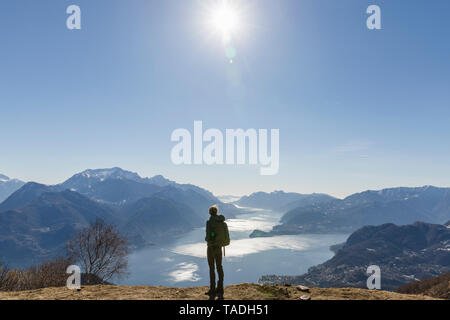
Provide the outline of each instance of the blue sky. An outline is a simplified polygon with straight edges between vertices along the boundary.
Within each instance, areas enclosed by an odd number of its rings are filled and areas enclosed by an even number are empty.
[[[0,172],[20,179],[51,184],[60,182],[83,169],[119,166],[146,176],[161,174],[178,181],[197,184],[219,194],[244,194],[259,190],[270,191],[279,189],[304,193],[323,192],[342,197],[354,192],[387,187],[429,185],[450,186],[450,25],[448,21],[450,2],[446,0],[385,1],[375,0],[258,0],[235,1],[242,12],[242,26],[232,41],[237,53],[232,65],[226,58],[222,41],[205,24],[205,13],[213,1],[187,0],[143,1],[95,0],[43,1],[5,0],[0,2]],[[276,128],[280,129],[280,172],[274,176],[259,176],[259,166],[174,166],[170,160],[171,132],[179,127],[193,130],[193,120],[202,120],[206,128]],[[72,4],[80,5],[82,12],[82,30],[71,31],[66,28],[66,7]],[[371,31],[366,28],[366,8],[372,4],[380,5],[382,12],[382,30]]]

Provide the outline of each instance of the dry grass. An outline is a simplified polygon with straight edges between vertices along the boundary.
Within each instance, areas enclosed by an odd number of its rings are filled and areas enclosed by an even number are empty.
[[[68,275],[66,273],[67,268],[71,263],[70,259],[58,258],[37,266],[32,266],[25,270],[21,269],[9,269],[5,266],[0,265],[0,291],[17,291],[30,290],[49,287],[54,287],[65,286]]]
[[[0,292],[0,300],[206,300],[208,296],[204,295],[208,288],[204,287],[178,288],[165,287],[135,286],[96,285],[83,287],[81,291],[73,291],[64,287],[58,288],[47,288],[35,290],[15,292]],[[295,287],[273,286],[261,286],[254,284],[247,284],[230,285],[225,288],[225,299],[230,300],[299,300],[302,295],[310,295],[312,300],[429,300],[434,298],[421,295],[409,295],[383,291],[371,291],[363,289],[347,288],[332,288],[328,289],[316,288],[311,288],[309,293],[302,292]]]
[[[401,287],[395,290],[399,293],[410,294],[424,294],[438,298],[445,299],[450,299],[450,273],[446,273],[438,277],[412,282]]]

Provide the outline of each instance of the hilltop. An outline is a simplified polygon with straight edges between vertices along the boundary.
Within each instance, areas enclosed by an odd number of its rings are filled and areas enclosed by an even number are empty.
[[[395,292],[407,294],[423,294],[434,297],[442,299],[450,300],[450,273],[446,273],[438,277],[412,282],[405,285],[396,289]]]
[[[84,287],[80,292],[70,290],[65,287],[55,288],[47,288],[29,291],[13,292],[0,292],[0,300],[205,300],[208,298],[204,294],[208,288],[204,287],[174,288],[176,287],[128,286],[100,285]],[[242,283],[244,284],[230,285],[225,288],[225,299],[230,300],[301,300],[302,296],[307,295],[311,297],[311,300],[433,300],[434,298],[423,295],[411,295],[382,291],[377,291],[353,288],[309,288],[309,292],[305,292],[294,286],[272,286]]]

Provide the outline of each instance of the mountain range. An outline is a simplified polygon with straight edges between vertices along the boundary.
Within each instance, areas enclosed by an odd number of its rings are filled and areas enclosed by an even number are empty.
[[[386,224],[378,226],[366,226],[354,232],[337,252],[333,258],[320,265],[310,268],[306,274],[298,276],[263,276],[259,281],[264,284],[282,283],[300,284],[309,286],[328,287],[356,287],[365,288],[368,276],[366,272],[368,266],[375,265],[380,266],[381,274],[381,289],[386,290],[392,290],[411,281],[426,279],[450,272],[450,228],[442,225],[417,222],[411,225],[399,226],[392,224]]]
[[[377,191],[370,191],[354,194],[344,199],[338,199],[323,195],[296,196],[300,199],[290,202],[283,202],[287,194],[258,194],[258,201],[265,203],[264,199],[273,199],[274,195],[278,197],[278,207],[287,209],[281,219],[280,224],[276,226],[269,232],[255,230],[250,237],[306,233],[350,233],[363,226],[370,225],[378,225],[386,223],[392,223],[402,225],[419,221],[442,224],[450,219],[450,188],[425,187],[409,188],[404,187],[385,189]],[[290,200],[295,196],[289,195]]]
[[[351,233],[364,226],[390,224],[404,225],[419,221],[442,225],[445,221],[450,227],[450,189],[429,186],[414,188],[395,188],[358,193],[341,200],[325,194],[302,194],[277,191],[270,193],[259,192],[243,197],[232,203],[223,203],[210,192],[192,184],[181,184],[167,179],[160,175],[149,178],[142,178],[136,173],[117,168],[86,170],[57,185],[45,185],[34,182],[24,183],[0,175],[0,182],[5,183],[13,181],[16,189],[0,205],[0,260],[14,266],[28,266],[62,253],[66,241],[70,239],[76,231],[98,218],[116,224],[128,238],[132,249],[172,240],[194,228],[204,226],[209,206],[217,203],[221,211],[228,219],[246,211],[243,207],[254,207],[284,212],[279,224],[269,232],[255,230],[250,237],[305,233]],[[398,230],[390,226],[389,231],[395,234]],[[334,250],[341,252],[342,247],[336,246]],[[415,241],[411,235],[410,241]]]
[[[98,218],[114,224],[129,238],[130,245],[134,248],[173,238],[197,227],[202,227],[208,217],[208,207],[217,203],[222,213],[231,218],[243,211],[230,204],[221,203],[211,192],[191,184],[179,184],[159,176],[151,178],[141,178],[138,174],[118,168],[107,169],[87,170],[77,174],[60,184],[50,186],[32,182],[23,185],[0,204],[0,261],[6,261],[9,265],[25,266],[36,263],[62,253],[66,242],[81,228]]]
[[[275,191],[270,193],[262,192],[255,192],[248,196],[244,196],[232,203],[245,207],[250,207],[266,209],[280,212],[284,212],[298,207],[312,205],[316,205],[337,199],[327,194],[302,194],[291,192],[287,193],[283,191]]]

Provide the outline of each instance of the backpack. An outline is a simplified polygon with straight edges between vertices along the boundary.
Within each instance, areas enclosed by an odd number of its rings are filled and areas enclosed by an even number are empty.
[[[213,221],[215,222],[211,224],[210,234],[210,238],[217,246],[222,247],[228,246],[230,243],[230,239],[228,227],[225,221]]]

